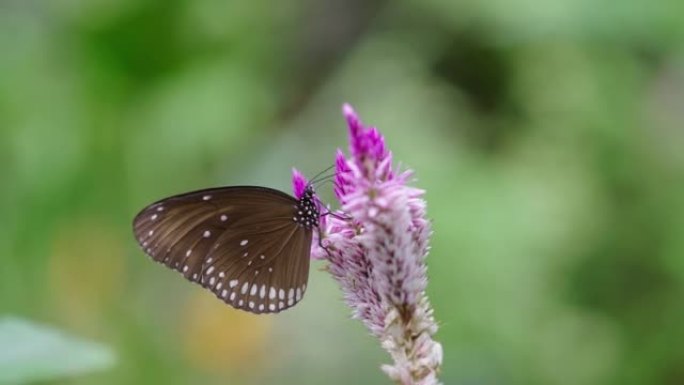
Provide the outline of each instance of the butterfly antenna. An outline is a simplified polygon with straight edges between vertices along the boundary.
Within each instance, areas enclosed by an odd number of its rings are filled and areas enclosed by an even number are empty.
[[[309,185],[312,185],[317,179],[319,177],[329,171],[336,166],[334,164],[322,171],[317,174],[310,180]]]
[[[309,183],[315,187],[317,187],[314,185],[316,185],[327,182],[335,182],[330,179],[337,176],[337,174],[330,174],[332,175],[327,175],[322,177],[315,181],[311,183]]]

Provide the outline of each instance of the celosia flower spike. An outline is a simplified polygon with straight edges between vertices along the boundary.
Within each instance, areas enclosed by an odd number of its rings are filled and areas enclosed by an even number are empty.
[[[306,189],[307,183],[308,183],[306,179],[302,173],[297,170],[298,169],[292,168],[292,179],[293,191],[296,199],[300,199],[303,195]]]
[[[438,330],[425,292],[427,284],[425,259],[431,230],[425,215],[425,203],[422,190],[407,186],[411,171],[394,175],[391,155],[380,132],[375,128],[366,128],[351,107],[345,103],[343,111],[349,126],[350,149],[351,157],[347,159],[340,150],[336,157],[335,194],[341,205],[339,215],[331,217],[323,228],[325,252],[314,245],[314,255],[326,257],[330,263],[328,269],[343,291],[345,300],[352,310],[352,317],[361,320],[393,358],[394,364],[381,367],[394,380],[405,385],[412,384],[429,385],[438,384],[437,373],[442,363],[442,349],[440,344],[431,338]]]

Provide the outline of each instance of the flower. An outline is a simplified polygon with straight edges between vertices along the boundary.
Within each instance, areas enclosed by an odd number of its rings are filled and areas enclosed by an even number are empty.
[[[352,318],[361,320],[393,358],[394,364],[381,367],[397,383],[427,385],[438,384],[437,374],[442,362],[442,346],[431,337],[438,331],[426,293],[427,282],[425,258],[429,250],[428,243],[431,233],[430,224],[426,217],[426,204],[422,197],[425,192],[407,185],[412,175],[411,171],[393,171],[392,156],[378,128],[364,126],[351,106],[345,104],[343,109],[349,128],[349,159],[339,149],[336,156],[335,194],[341,206],[340,210],[320,223],[323,249],[314,239],[312,254],[314,258],[325,258],[329,261],[328,270],[341,287],[346,303],[352,310]],[[296,193],[302,186],[293,178]]]
[[[302,173],[297,170],[298,169],[292,168],[292,177],[293,191],[296,199],[300,199],[303,195],[306,189],[307,183],[308,183],[306,179]]]

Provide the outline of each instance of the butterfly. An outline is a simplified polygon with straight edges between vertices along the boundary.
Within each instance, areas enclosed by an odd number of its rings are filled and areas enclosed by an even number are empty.
[[[302,299],[307,287],[313,230],[319,226],[320,215],[313,186],[309,183],[299,199],[272,188],[252,186],[234,186],[205,189],[174,196],[153,203],[142,210],[133,221],[134,235],[144,252],[158,262],[181,273],[188,280],[200,284],[232,307],[254,313],[276,313],[294,306]]]

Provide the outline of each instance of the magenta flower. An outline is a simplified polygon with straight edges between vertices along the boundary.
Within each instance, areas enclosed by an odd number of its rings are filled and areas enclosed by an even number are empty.
[[[306,189],[307,183],[308,183],[306,179],[303,174],[296,169],[292,168],[292,176],[293,192],[296,199],[300,199],[303,195]]]
[[[361,320],[393,358],[394,364],[381,367],[397,383],[427,385],[438,384],[437,374],[442,363],[442,346],[431,337],[438,331],[425,291],[427,284],[425,259],[429,249],[430,224],[426,217],[426,205],[422,197],[423,191],[407,185],[412,172],[393,170],[392,155],[386,146],[384,138],[376,128],[365,128],[350,105],[345,105],[343,111],[349,125],[350,155],[347,159],[342,151],[338,151],[336,159],[335,194],[341,206],[337,216],[323,217],[321,223],[324,250],[318,246],[318,240],[314,239],[312,257],[328,259],[328,270],[341,287],[346,302],[352,310],[352,317]],[[302,187],[303,177],[296,173],[293,179],[296,194]]]

